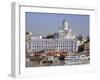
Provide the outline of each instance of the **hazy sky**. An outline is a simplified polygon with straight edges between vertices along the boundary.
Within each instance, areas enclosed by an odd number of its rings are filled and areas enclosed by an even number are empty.
[[[39,13],[27,12],[25,13],[26,19],[25,18],[26,24],[26,31],[28,32],[32,32],[34,36],[35,35],[45,35],[57,32],[58,28],[58,27],[62,27],[62,21],[64,20],[68,21],[69,25],[70,23],[70,27],[72,31],[73,32],[77,34],[77,35],[80,34],[85,35],[89,35],[89,15],[82,15],[68,14],[57,14],[51,13],[53,14],[49,13]]]

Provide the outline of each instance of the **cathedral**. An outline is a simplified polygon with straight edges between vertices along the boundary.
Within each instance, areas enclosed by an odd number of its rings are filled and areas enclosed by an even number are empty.
[[[71,30],[69,27],[69,24],[65,19],[62,24],[62,27],[58,29],[58,32],[59,38],[66,38],[75,39],[75,35]]]

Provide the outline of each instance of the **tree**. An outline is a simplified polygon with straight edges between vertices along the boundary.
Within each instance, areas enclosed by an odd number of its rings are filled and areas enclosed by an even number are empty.
[[[81,34],[77,36],[77,38],[80,42],[81,41],[83,40],[83,36]]]
[[[80,45],[78,48],[78,52],[83,52],[84,50],[84,45]]]
[[[87,37],[87,42],[89,42],[90,41],[90,37],[88,35]]]
[[[46,39],[47,38],[54,38],[54,34],[50,34],[52,35],[47,35]]]

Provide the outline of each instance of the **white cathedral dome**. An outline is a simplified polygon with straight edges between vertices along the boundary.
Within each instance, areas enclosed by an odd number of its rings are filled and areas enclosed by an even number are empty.
[[[63,26],[62,24],[64,30],[68,30],[69,28],[69,24],[65,19],[63,22]]]

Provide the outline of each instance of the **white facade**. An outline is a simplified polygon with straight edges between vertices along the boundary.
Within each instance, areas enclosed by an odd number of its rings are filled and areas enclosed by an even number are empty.
[[[67,51],[76,52],[78,49],[77,44],[77,40],[69,39],[34,39],[32,40],[31,40],[27,42],[26,43],[27,51],[31,51],[29,52],[33,51],[32,52],[42,51],[43,50],[47,52],[52,51]]]

